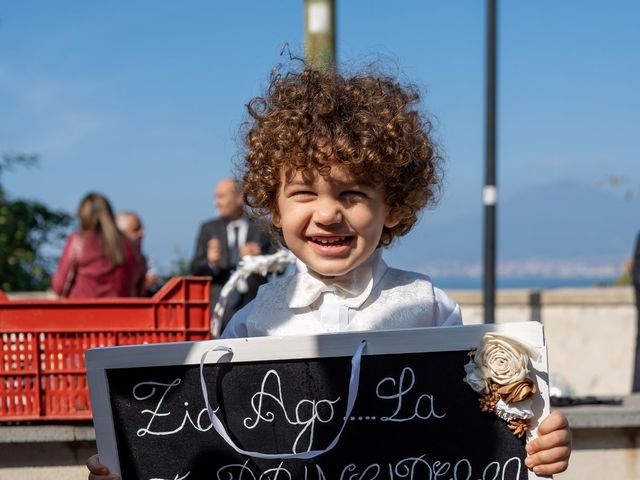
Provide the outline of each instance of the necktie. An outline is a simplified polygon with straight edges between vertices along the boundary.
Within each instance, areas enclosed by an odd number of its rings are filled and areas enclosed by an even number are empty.
[[[229,255],[230,267],[236,267],[239,261],[239,229],[238,225],[233,227],[234,235],[230,248]]]

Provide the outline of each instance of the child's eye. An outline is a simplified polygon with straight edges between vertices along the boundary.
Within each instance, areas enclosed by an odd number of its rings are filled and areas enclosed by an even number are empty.
[[[367,198],[367,196],[364,192],[356,190],[350,190],[342,192],[342,196],[350,200],[357,200]]]
[[[315,192],[306,190],[301,190],[297,191],[293,191],[288,195],[291,197],[296,199],[297,200],[304,200],[308,199],[315,198],[316,195]]]

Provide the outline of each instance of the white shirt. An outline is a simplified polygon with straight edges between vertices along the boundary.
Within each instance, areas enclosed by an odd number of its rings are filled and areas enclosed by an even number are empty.
[[[238,230],[238,240],[237,244],[239,247],[245,245],[247,238],[249,226],[249,222],[246,216],[243,216],[238,219],[229,222],[226,227],[227,233],[227,243],[230,249],[234,245],[236,233],[236,227]]]
[[[233,248],[236,235],[236,227],[238,230],[238,247],[245,245],[247,239],[249,226],[249,222],[247,217],[244,215],[238,219],[231,221],[226,225],[227,241],[227,245],[228,249]],[[208,262],[209,267],[212,269],[215,275],[219,274],[220,270],[219,264]],[[230,266],[235,269],[235,264]]]
[[[339,332],[347,330],[350,324],[358,318],[359,309],[346,306],[340,297],[329,286],[309,305],[315,316],[314,320],[320,323],[327,332]],[[433,325],[437,326],[458,325],[462,323],[461,312],[458,305],[440,289],[433,287],[434,298],[433,313]],[[253,301],[236,313],[222,333],[221,338],[244,338],[248,336],[248,328],[247,321],[256,302]],[[367,262],[357,268],[360,269],[368,269],[369,278],[373,280],[371,283],[374,288],[381,280],[388,268],[381,256],[382,249],[377,249]],[[287,302],[284,297],[281,302]],[[289,301],[296,302],[295,298]]]

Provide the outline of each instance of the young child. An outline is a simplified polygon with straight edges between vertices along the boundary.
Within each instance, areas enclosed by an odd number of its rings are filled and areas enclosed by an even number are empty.
[[[432,285],[428,276],[387,267],[381,257],[382,249],[414,226],[422,209],[435,202],[440,183],[440,159],[430,135],[431,124],[415,110],[420,97],[417,91],[385,76],[368,74],[347,77],[333,71],[306,70],[273,77],[267,96],[253,99],[247,107],[251,118],[246,136],[247,151],[243,168],[243,180],[248,203],[258,215],[268,216],[279,239],[307,267],[293,276],[283,277],[262,286],[256,298],[233,317],[223,333],[222,338],[273,335],[317,334],[345,331],[424,327],[462,324],[460,309],[445,293]],[[528,443],[526,465],[540,475],[559,473],[567,468],[570,451],[570,434],[565,416],[555,411],[540,424],[538,437]],[[108,472],[95,456],[89,459],[90,480],[106,480]]]

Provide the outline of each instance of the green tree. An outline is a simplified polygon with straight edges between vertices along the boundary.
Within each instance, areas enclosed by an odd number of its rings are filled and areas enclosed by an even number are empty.
[[[165,276],[164,274],[161,279],[163,283],[169,280],[174,277],[183,276],[189,276],[190,267],[190,260],[185,254],[182,249],[179,245],[175,245],[173,251],[174,257]]]
[[[67,212],[51,210],[42,203],[21,199],[12,199],[7,196],[1,181],[1,174],[17,165],[28,166],[37,164],[39,156],[32,154],[3,154],[0,160],[0,289],[7,291],[23,291],[44,290],[50,286],[51,273],[55,265],[55,259],[42,252],[44,245],[61,241],[67,234],[72,218]]]
[[[633,261],[630,257],[626,262],[622,273],[618,279],[614,283],[615,286],[628,286],[632,285],[632,277]]]

